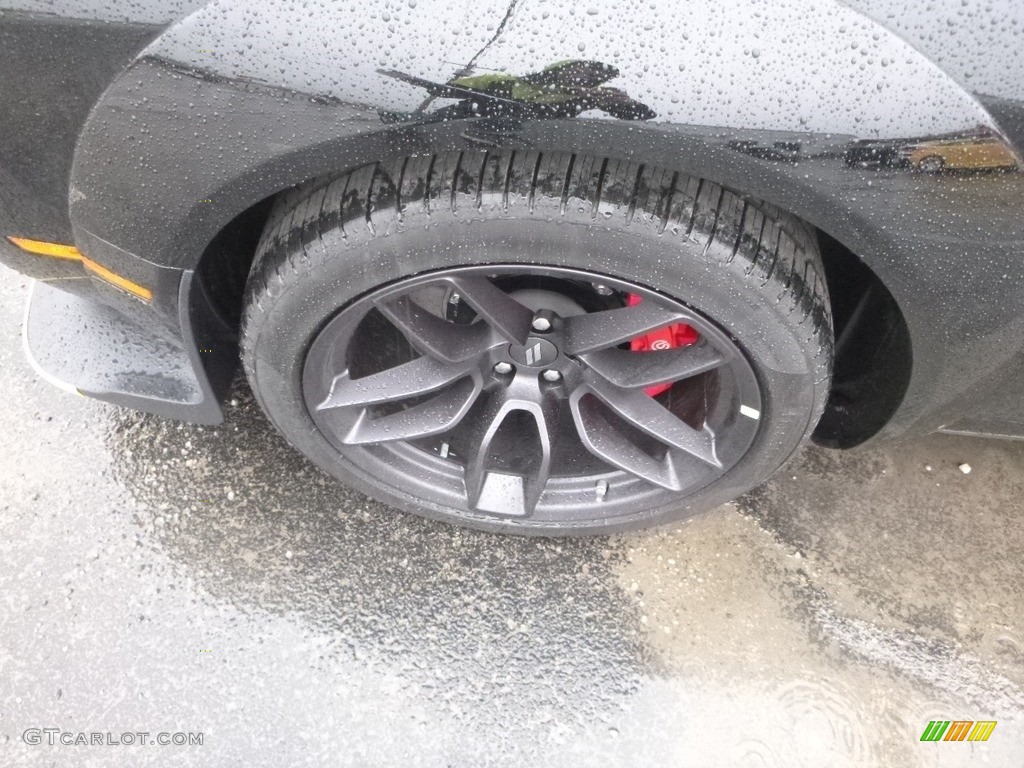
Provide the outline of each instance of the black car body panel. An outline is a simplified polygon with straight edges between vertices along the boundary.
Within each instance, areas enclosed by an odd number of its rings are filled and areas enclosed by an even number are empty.
[[[1024,223],[1024,178],[1019,167],[1024,138],[1024,7],[1007,0],[982,6],[939,0],[925,13],[908,0],[857,0],[760,4],[744,0],[706,4],[597,2],[584,6],[523,0],[508,3],[423,0],[408,3],[290,4],[271,2],[155,3],[117,19],[94,19],[93,2],[4,2],[0,38],[19,42],[0,51],[0,68],[32,79],[7,81],[0,143],[0,234],[73,243],[92,260],[154,292],[147,305],[84,273],[78,265],[28,256],[1,240],[0,260],[112,308],[136,337],[157,339],[170,371],[191,371],[191,394],[173,399],[157,380],[104,375],[106,399],[195,421],[214,421],[236,357],[231,322],[202,271],[205,262],[253,234],[237,222],[258,221],[273,196],[308,179],[391,158],[448,150],[525,149],[586,152],[668,167],[714,181],[789,211],[819,229],[824,240],[857,256],[891,295],[899,312],[866,296],[843,312],[850,324],[848,356],[837,360],[837,383],[850,382],[849,400],[884,402],[874,409],[831,404],[819,437],[830,445],[942,428],[1024,436]],[[948,158],[987,156],[996,160],[947,162],[939,173],[924,173],[919,157],[931,147]],[[587,63],[566,86],[546,67],[567,60]],[[559,93],[546,102],[527,87],[538,82]],[[50,51],[34,65],[25,64],[29,45]],[[41,118],[33,103],[66,106]],[[513,77],[508,83],[478,79],[499,72]],[[76,84],[76,101],[64,95],[69,79]],[[580,71],[601,75],[580,86]],[[40,301],[31,312],[53,312]]]

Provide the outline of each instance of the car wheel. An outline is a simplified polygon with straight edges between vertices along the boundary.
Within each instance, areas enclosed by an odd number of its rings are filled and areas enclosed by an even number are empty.
[[[921,172],[933,174],[941,172],[944,168],[945,162],[941,156],[935,155],[930,155],[921,159],[918,164],[918,168]]]
[[[391,505],[424,515],[488,530],[546,535],[603,533],[676,520],[726,501],[759,483],[782,464],[811,432],[825,405],[832,362],[831,316],[816,239],[808,226],[773,207],[712,183],[666,169],[568,153],[485,152],[430,155],[374,164],[336,177],[313,181],[282,196],[267,224],[250,278],[242,334],[243,359],[254,393],[274,424],[295,447],[337,478]]]

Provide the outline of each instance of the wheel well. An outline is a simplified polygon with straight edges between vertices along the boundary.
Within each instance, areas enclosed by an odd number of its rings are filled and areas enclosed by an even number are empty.
[[[870,438],[886,424],[901,402],[909,382],[912,361],[909,331],[895,299],[874,272],[851,250],[820,229],[816,230],[832,307],[836,343],[832,385],[826,409],[812,437],[820,445],[837,448],[850,448]],[[208,245],[196,270],[206,305],[237,337],[243,305],[246,283],[265,224],[278,196],[288,189],[250,206],[225,226]]]
[[[217,316],[237,334],[239,328],[246,284],[263,230],[278,194],[263,199],[240,214],[219,231],[204,251],[196,271],[210,306]]]
[[[912,357],[909,330],[895,299],[874,272],[852,251],[823,231],[818,230],[818,237],[832,309],[835,335],[835,358],[831,389],[825,411],[812,437],[820,445],[838,448],[852,447],[872,437],[886,424],[902,401],[910,379]]]

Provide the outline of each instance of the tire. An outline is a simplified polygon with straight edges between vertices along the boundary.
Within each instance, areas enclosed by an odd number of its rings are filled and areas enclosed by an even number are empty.
[[[945,160],[941,156],[935,155],[930,155],[923,158],[919,161],[917,166],[919,171],[923,173],[934,174],[940,173],[945,168]]]
[[[676,521],[728,501],[765,480],[808,438],[823,410],[830,384],[833,342],[831,314],[816,237],[807,225],[770,205],[681,172],[573,153],[510,152],[437,154],[379,163],[308,183],[281,196],[266,226],[248,283],[241,344],[245,371],[261,407],[292,445],[336,478],[394,507],[440,520],[498,532],[549,535],[600,534]],[[450,350],[472,338],[489,357],[461,357]],[[581,329],[602,328],[602,336],[588,347]],[[622,335],[645,319],[640,337]],[[434,381],[463,376],[428,392]],[[672,371],[686,374],[653,387]]]

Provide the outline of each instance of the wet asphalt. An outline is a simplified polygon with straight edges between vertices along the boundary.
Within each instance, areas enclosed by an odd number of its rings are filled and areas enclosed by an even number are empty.
[[[1021,766],[1024,753],[1024,444],[939,435],[845,454],[808,447],[768,484],[735,503],[674,527],[628,536],[582,540],[527,540],[472,532],[401,514],[337,484],[289,448],[264,419],[243,380],[237,380],[224,424],[214,428],[179,424],[66,394],[41,381],[22,355],[19,327],[29,281],[0,267],[0,757],[0,765],[379,766],[583,765],[810,766]],[[23,733],[33,727],[73,733],[203,733],[203,745],[26,745]],[[995,720],[999,723],[986,743],[919,742],[929,720]]]

